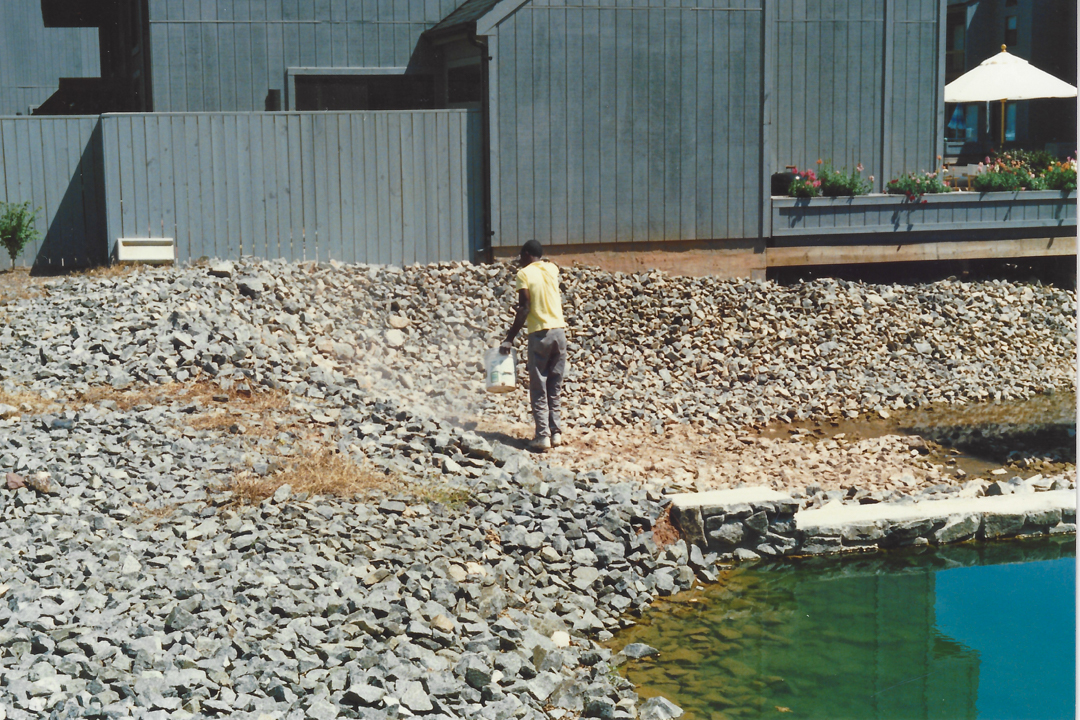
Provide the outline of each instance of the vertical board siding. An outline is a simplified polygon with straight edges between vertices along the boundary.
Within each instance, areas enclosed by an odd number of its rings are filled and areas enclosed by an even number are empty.
[[[762,0],[733,0],[721,3],[643,0],[599,3],[533,0],[498,25],[494,54],[498,70],[492,157],[497,225],[493,245],[512,248],[533,237],[558,245],[760,237],[762,192],[759,186]]]
[[[768,175],[790,166],[813,169],[818,158],[849,170],[862,162],[865,176],[875,175],[875,190],[879,191],[888,180],[905,173],[934,170],[939,120],[939,0],[769,0],[777,5],[777,41],[774,80],[775,96],[773,120],[775,131],[773,166],[765,169]]]
[[[883,44],[885,32],[896,32],[886,27],[884,15],[885,0],[776,0],[778,14],[774,89],[775,166],[765,169],[770,175],[790,165],[814,169],[819,158],[835,167],[853,169],[861,162],[865,168],[864,177],[874,174],[879,188],[881,183],[882,131],[881,121],[884,65]]]
[[[29,202],[37,211],[35,227],[42,236],[38,241],[28,244],[16,259],[16,264],[23,266],[87,266],[107,260],[106,225],[102,210],[104,191],[101,160],[101,136],[96,117],[72,116],[68,117],[0,117],[0,201],[14,203]],[[0,256],[0,265],[8,264],[9,258],[4,251]]]
[[[100,77],[100,64],[97,28],[45,28],[40,0],[0,0],[0,115],[28,114],[28,108],[40,105],[58,89],[60,78]]]
[[[153,2],[150,7],[154,109],[163,112],[262,111],[270,89],[286,91],[286,74],[289,67],[408,67],[421,35],[456,9],[461,0],[243,0]]]
[[[404,112],[324,113],[127,114],[101,116],[108,198],[108,247],[121,237],[170,237],[176,240],[178,262],[208,257],[235,258],[242,255],[293,260],[330,260],[403,264],[472,259],[482,244],[482,182],[479,158],[480,126],[477,111],[448,110]]]
[[[939,97],[944,89],[938,87],[938,34],[939,12],[937,0],[889,0],[897,5],[894,23],[894,61],[891,69],[893,94],[891,106],[891,124],[893,129],[887,150],[891,159],[894,175],[922,171],[935,171],[937,164]]]

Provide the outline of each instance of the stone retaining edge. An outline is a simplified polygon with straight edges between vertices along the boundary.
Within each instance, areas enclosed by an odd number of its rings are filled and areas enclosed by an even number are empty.
[[[941,545],[976,539],[984,540],[1045,535],[1076,534],[1076,494],[1073,490],[1033,491],[1001,496],[917,501],[909,497],[899,502],[864,505],[834,502],[820,508],[801,509],[799,500],[767,488],[742,488],[736,490],[672,495],[671,521],[686,542],[716,557],[700,559],[707,565],[716,560],[752,560],[762,558],[854,552],[865,552],[909,546]]]

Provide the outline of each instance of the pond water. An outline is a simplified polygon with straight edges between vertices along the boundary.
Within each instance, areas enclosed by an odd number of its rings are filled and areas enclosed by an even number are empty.
[[[682,707],[688,720],[723,720],[727,718],[801,718],[828,720],[964,719],[1041,720],[1075,717],[1076,683],[1075,537],[969,544],[928,551],[810,559],[737,568],[727,573],[719,584],[658,603],[634,627],[617,637],[615,647],[641,641],[660,650],[660,656],[629,662],[621,671],[636,685],[641,698],[662,695]]]

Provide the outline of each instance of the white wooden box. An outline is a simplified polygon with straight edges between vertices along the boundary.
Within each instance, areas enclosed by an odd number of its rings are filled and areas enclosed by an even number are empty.
[[[118,238],[114,248],[114,261],[121,262],[168,263],[175,262],[175,244],[173,238]]]

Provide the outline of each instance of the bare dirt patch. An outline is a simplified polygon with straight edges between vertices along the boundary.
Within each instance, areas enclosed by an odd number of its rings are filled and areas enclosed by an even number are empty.
[[[680,424],[668,425],[658,434],[649,427],[625,427],[614,430],[569,431],[564,436],[564,445],[544,454],[545,461],[575,470],[599,470],[608,475],[695,491],[760,485],[787,491],[802,491],[810,485],[826,490],[859,489],[913,491],[939,484],[962,484],[970,479],[1058,474],[1075,468],[1075,453],[1033,445],[1025,428],[1032,427],[1047,438],[1046,424],[1054,423],[1056,435],[1075,438],[1075,394],[1036,396],[1024,402],[939,407],[895,413],[888,418],[864,416],[852,419],[783,424],[736,432],[707,430]],[[474,419],[465,426],[491,439],[524,449],[533,430],[530,424],[483,419]],[[954,438],[982,437],[987,448],[955,442]]]

